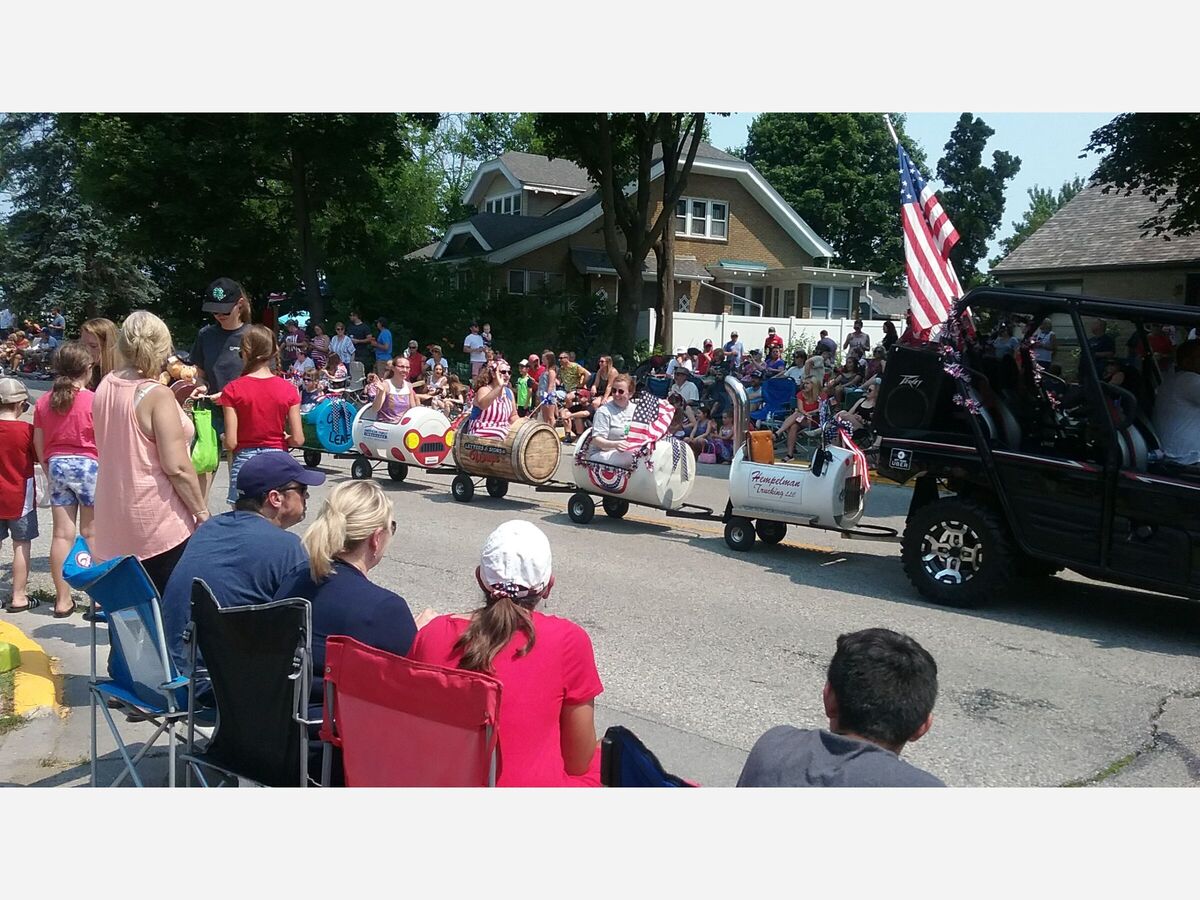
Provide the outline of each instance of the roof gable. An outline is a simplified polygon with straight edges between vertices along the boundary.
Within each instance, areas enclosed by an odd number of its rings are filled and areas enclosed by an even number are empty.
[[[991,270],[1000,274],[1007,273],[1192,262],[1200,259],[1200,233],[1184,237],[1172,236],[1170,240],[1151,234],[1143,237],[1142,223],[1156,212],[1156,202],[1138,192],[1124,197],[1124,191],[1114,188],[1106,195],[1103,185],[1091,184],[1069,201],[1012,252]]]

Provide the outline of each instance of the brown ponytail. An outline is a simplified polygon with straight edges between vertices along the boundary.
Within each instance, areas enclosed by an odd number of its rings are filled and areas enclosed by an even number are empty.
[[[534,645],[536,637],[531,613],[542,595],[516,599],[503,590],[492,590],[489,595],[484,607],[473,612],[469,626],[454,645],[454,650],[463,653],[458,667],[465,670],[492,673],[494,658],[509,642],[518,630],[527,634],[528,642],[515,654],[518,658],[528,654]]]
[[[85,345],[78,341],[69,341],[62,344],[55,352],[52,363],[52,367],[56,375],[52,390],[51,408],[55,412],[63,416],[69,412],[80,389],[77,382],[89,375],[92,367],[91,355]]]

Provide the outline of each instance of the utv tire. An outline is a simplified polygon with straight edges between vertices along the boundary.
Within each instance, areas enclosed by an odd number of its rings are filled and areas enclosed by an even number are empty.
[[[961,608],[974,608],[1003,593],[1014,576],[1014,554],[1008,535],[1000,518],[992,509],[978,502],[957,497],[937,500],[918,509],[906,524],[901,548],[904,571],[911,582],[924,597],[939,605]]]

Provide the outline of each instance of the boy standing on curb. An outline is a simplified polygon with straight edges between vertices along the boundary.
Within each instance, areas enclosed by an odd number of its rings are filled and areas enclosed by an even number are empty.
[[[21,382],[13,378],[1,378],[0,383],[0,548],[5,539],[11,537],[14,549],[12,569],[12,596],[3,606],[10,613],[22,612],[40,604],[26,595],[31,556],[31,541],[39,535],[34,483],[35,455],[32,424],[19,419],[28,407],[28,392]]]

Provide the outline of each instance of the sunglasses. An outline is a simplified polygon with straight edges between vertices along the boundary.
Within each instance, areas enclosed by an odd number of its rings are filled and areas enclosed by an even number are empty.
[[[612,393],[615,395],[624,395],[628,392],[624,389],[613,389]]]
[[[511,369],[506,368],[498,370],[499,374],[503,375],[507,375],[511,374]]]
[[[308,494],[308,487],[305,485],[290,485],[283,488],[279,489],[279,493],[286,493],[291,491],[295,491],[303,498],[307,498]]]

